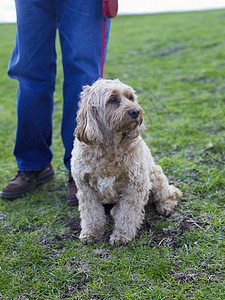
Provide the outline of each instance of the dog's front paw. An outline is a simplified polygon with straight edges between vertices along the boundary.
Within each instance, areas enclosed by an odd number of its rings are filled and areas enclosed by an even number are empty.
[[[80,239],[82,243],[86,244],[92,242],[100,240],[102,237],[104,232],[102,231],[101,233],[99,232],[84,230],[82,230],[80,234],[79,239]]]
[[[157,203],[156,208],[159,213],[165,216],[169,216],[173,210],[176,205],[177,205],[178,199],[182,196],[182,192],[179,189],[172,185],[170,185],[169,188],[169,194],[167,198],[163,201]]]
[[[122,245],[127,243],[132,240],[132,237],[131,237],[120,231],[116,230],[117,231],[114,231],[110,237],[110,243],[112,246],[117,245]]]

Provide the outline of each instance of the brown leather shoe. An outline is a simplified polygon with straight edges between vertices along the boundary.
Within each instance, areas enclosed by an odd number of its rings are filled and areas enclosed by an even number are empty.
[[[78,199],[76,198],[77,188],[75,183],[72,177],[71,172],[69,169],[68,181],[67,185],[66,198],[67,204],[71,206],[79,204],[78,203]]]
[[[37,185],[48,181],[54,177],[54,170],[51,165],[48,165],[44,170],[40,171],[17,171],[16,175],[3,187],[1,192],[0,193],[1,197],[4,199],[12,200],[21,197],[27,193],[32,191],[36,186]]]

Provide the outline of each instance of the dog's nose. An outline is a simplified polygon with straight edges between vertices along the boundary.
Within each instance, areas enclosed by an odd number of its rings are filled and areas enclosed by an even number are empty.
[[[136,119],[137,118],[138,118],[140,111],[136,108],[132,108],[134,109],[130,109],[128,112],[128,113],[131,117]]]

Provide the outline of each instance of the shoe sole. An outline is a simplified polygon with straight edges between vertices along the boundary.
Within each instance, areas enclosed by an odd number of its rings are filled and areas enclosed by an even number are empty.
[[[75,206],[78,205],[78,199],[73,199],[75,200],[67,200],[67,205],[71,206]]]
[[[40,177],[35,181],[34,182],[30,187],[25,190],[15,193],[8,193],[0,192],[0,196],[2,199],[13,200],[17,198],[21,197],[30,192],[38,185],[46,182],[52,179],[53,179],[54,175],[54,171],[53,169],[48,173],[47,173]]]

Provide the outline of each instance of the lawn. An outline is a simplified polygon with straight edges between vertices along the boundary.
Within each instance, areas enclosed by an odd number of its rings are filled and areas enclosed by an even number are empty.
[[[52,149],[54,153],[53,165],[56,172],[55,178],[50,182],[37,188],[29,195],[20,199],[10,202],[0,200],[0,299],[180,299],[225,299],[225,119],[225,41],[224,37],[225,19],[225,10],[214,11],[128,16],[119,16],[112,20],[111,32],[107,60],[105,66],[105,78],[117,78],[133,87],[136,91],[144,111],[144,116],[147,127],[143,137],[150,148],[155,159],[163,168],[170,181],[182,190],[183,196],[175,210],[170,217],[163,217],[157,214],[153,206],[147,205],[145,220],[136,240],[125,246],[113,247],[109,245],[109,237],[113,224],[108,217],[106,234],[101,241],[85,246],[79,241],[80,223],[78,208],[71,208],[66,205],[65,192],[67,173],[63,164],[63,148],[60,136],[63,74],[58,41],[58,69],[54,113],[54,129]],[[15,24],[0,24],[1,45],[0,50],[0,189],[13,176],[17,169],[13,153],[16,128],[16,103],[17,81],[7,78],[7,67],[14,44],[16,28]]]

